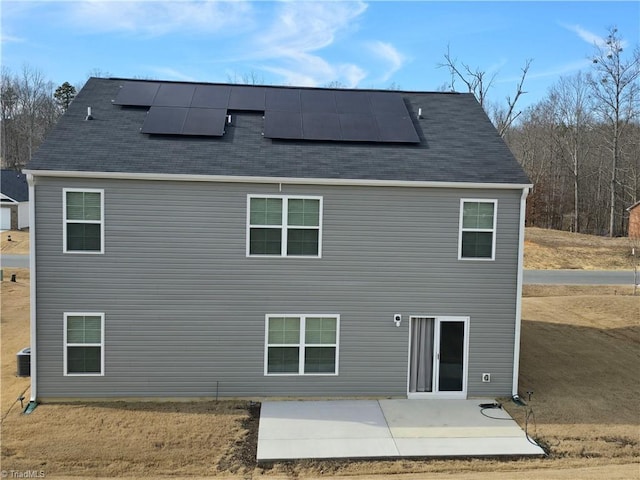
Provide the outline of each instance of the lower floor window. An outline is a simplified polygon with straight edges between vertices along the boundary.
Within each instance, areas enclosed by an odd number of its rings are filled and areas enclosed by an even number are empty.
[[[320,316],[312,315],[266,315],[266,335],[265,374],[289,375],[338,374],[339,315]]]
[[[104,313],[65,313],[64,318],[64,365],[64,375],[102,375],[104,371]]]

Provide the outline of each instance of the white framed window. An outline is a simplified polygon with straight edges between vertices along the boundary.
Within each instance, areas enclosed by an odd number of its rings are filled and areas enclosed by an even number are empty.
[[[320,258],[322,250],[322,197],[307,196],[247,195],[247,235],[246,256],[274,257],[305,257]]]
[[[63,252],[68,253],[89,253],[100,254],[104,253],[104,189],[87,189],[65,188],[63,192]]]
[[[265,330],[265,344],[264,371],[265,375],[338,375],[339,345],[339,315],[266,315]]]
[[[104,313],[81,313],[64,313],[64,376],[104,376]]]
[[[458,260],[495,260],[496,231],[497,207],[497,200],[477,199],[461,199],[460,204]]]

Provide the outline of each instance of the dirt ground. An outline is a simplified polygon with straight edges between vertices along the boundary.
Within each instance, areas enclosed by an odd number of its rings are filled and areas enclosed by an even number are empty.
[[[3,254],[29,254],[29,231],[4,231],[0,233],[1,244],[0,251]]]
[[[505,459],[350,461],[316,461],[282,462],[258,466],[255,461],[259,405],[246,401],[168,402],[122,402],[42,404],[31,415],[21,415],[19,395],[29,398],[29,378],[16,378],[16,353],[29,344],[29,270],[5,268],[1,291],[0,345],[1,349],[1,469],[16,478],[24,472],[43,472],[47,478],[135,478],[146,479],[179,478],[298,479],[327,478],[362,480],[452,478],[466,480],[513,479],[640,479],[640,311],[640,297],[631,297],[629,287],[553,286],[528,286],[524,287],[520,389],[528,407],[515,406],[509,399],[502,399],[506,408],[528,433],[550,452],[546,459]],[[18,281],[8,281],[15,272]]]

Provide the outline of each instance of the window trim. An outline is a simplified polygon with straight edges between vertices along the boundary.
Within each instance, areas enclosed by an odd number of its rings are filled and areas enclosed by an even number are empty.
[[[495,261],[496,245],[497,217],[498,203],[498,199],[474,198],[460,198],[459,214],[458,249],[458,260],[467,261]],[[464,203],[490,203],[494,205],[493,218],[493,225],[491,229],[481,228],[463,228]],[[492,232],[492,246],[491,257],[484,258],[482,257],[462,257],[462,242],[463,232]]]
[[[77,376],[84,377],[91,376],[96,377],[105,375],[105,367],[104,363],[105,357],[105,314],[102,312],[64,312],[63,331],[63,376]],[[79,317],[81,316],[99,316],[101,319],[101,340],[99,344],[95,343],[85,343],[79,344],[73,343],[69,344],[67,341],[67,335],[68,317]],[[95,347],[98,346],[101,348],[100,371],[99,373],[68,373],[68,347],[75,347],[91,346]]]
[[[335,314],[265,314],[265,329],[264,336],[265,340],[264,347],[264,376],[298,376],[307,377],[330,376],[339,376],[340,324],[340,314]],[[335,344],[322,344],[322,346],[335,347],[335,372],[331,373],[304,373],[305,350],[307,345],[304,341],[304,336],[306,332],[306,319],[309,318],[336,318],[336,340]],[[269,319],[272,318],[300,318],[300,337],[298,344],[269,344],[268,338],[269,330]],[[297,373],[292,372],[268,373],[268,351],[270,346],[275,347],[286,346],[299,348],[298,369]],[[308,346],[313,347],[320,346],[317,344],[309,344]]]
[[[104,240],[105,236],[104,213],[104,189],[84,188],[63,188],[63,253],[82,254],[104,254],[105,250]],[[90,220],[71,220],[67,219],[67,193],[70,192],[100,193],[100,221]],[[101,232],[100,233],[100,250],[93,251],[87,250],[69,250],[67,244],[67,227],[69,223],[92,224],[99,224]]]
[[[311,259],[322,259],[323,212],[323,196],[295,195],[254,194],[247,194],[246,215],[246,257],[257,258],[288,258]],[[261,226],[255,225],[252,226],[250,222],[251,206],[251,198],[279,199],[282,199],[282,223],[278,226],[263,226],[265,228],[271,228],[275,229],[279,227],[281,232],[281,251],[279,255],[250,254],[250,238],[251,228],[260,228]],[[289,200],[319,200],[319,219],[317,227],[299,226],[294,225],[288,226],[288,210]],[[287,255],[287,243],[288,237],[287,233],[289,228],[296,229],[306,229],[310,230],[314,229],[318,229],[318,255]]]

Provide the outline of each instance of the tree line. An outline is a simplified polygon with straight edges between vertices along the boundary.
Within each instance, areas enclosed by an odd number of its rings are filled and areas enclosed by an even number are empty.
[[[449,69],[451,81],[440,90],[456,90],[456,80],[478,99],[526,172],[534,185],[527,202],[526,225],[611,236],[625,235],[627,225],[627,208],[640,200],[640,46],[626,47],[626,43],[615,28],[610,28],[603,42],[593,46],[590,70],[559,78],[542,100],[522,112],[516,107],[525,92],[524,84],[533,60],[526,60],[515,92],[501,103],[490,104],[486,101],[496,75],[490,76],[481,69],[457,61],[448,49],[440,66]],[[19,74],[2,69],[0,90],[1,158],[3,168],[23,168],[74,97],[77,90],[67,82],[55,88],[38,70],[25,66]],[[255,76],[230,79],[230,83],[256,83]]]
[[[19,73],[14,73],[3,66],[0,76],[0,155],[2,162],[2,168],[6,168],[19,170],[29,162],[32,156],[72,101],[76,93],[76,87],[66,82],[56,88],[52,82],[46,79],[42,72],[26,64]]]
[[[490,78],[484,70],[456,61],[447,49],[442,66],[451,72],[451,82],[442,89],[454,90],[456,81],[460,81],[474,94],[529,176],[534,185],[527,202],[526,225],[602,235],[617,236],[626,234],[628,217],[626,209],[640,200],[640,46],[628,48],[616,28],[611,27],[602,43],[593,45],[590,69],[570,76],[560,77],[541,101],[521,112],[515,106],[525,92],[523,86],[532,61],[526,60],[514,95],[507,97],[503,103],[488,104],[487,96],[496,74]]]
[[[517,125],[506,132],[505,139],[531,179],[534,187],[528,200],[527,221],[529,225],[611,236],[624,235],[627,227],[626,209],[640,199],[640,50],[637,45],[628,53],[625,44],[615,28],[611,28],[603,44],[595,46],[590,70],[561,78],[551,87],[546,97],[522,113]]]

